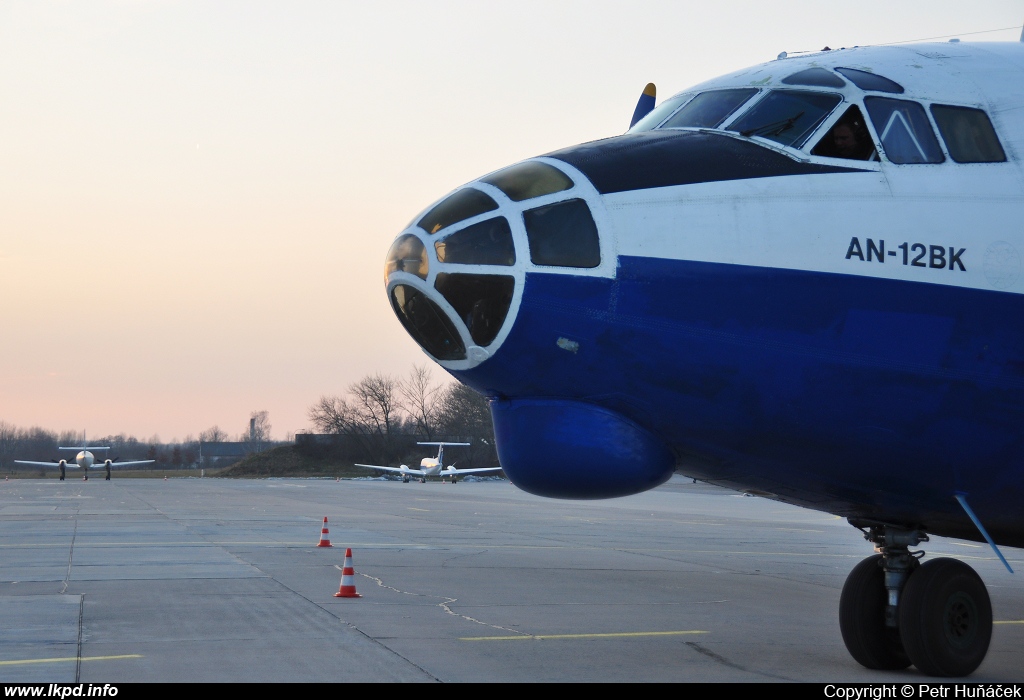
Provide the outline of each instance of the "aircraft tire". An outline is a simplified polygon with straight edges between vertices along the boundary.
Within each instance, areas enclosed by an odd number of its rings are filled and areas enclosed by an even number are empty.
[[[921,672],[931,676],[958,677],[968,675],[977,669],[986,656],[992,633],[992,612],[990,598],[980,576],[969,566],[960,561],[948,558],[940,558],[924,562],[909,579],[904,589],[899,612],[901,634],[908,657]]]
[[[852,657],[864,667],[875,670],[897,670],[907,668],[911,663],[901,643],[899,631],[885,625],[885,610],[887,602],[887,592],[884,585],[884,572],[880,565],[881,555],[877,554],[860,562],[850,573],[843,588],[840,599],[840,628],[844,643]]]

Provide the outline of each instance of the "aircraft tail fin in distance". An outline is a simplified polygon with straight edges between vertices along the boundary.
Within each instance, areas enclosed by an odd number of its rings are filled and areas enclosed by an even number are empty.
[[[443,467],[443,452],[445,446],[469,446],[473,443],[465,442],[417,442],[418,445],[439,446],[437,457],[438,463]]]
[[[630,123],[629,128],[632,128],[635,124],[652,111],[655,106],[656,96],[656,87],[654,83],[648,83],[645,87],[638,101]]]

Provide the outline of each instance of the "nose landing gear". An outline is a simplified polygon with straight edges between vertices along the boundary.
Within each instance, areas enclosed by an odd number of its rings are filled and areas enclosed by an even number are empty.
[[[867,668],[882,670],[902,669],[912,664],[925,674],[936,676],[965,676],[977,669],[986,655],[992,632],[991,604],[983,582],[975,571],[961,561],[945,558],[919,563],[924,552],[910,552],[909,548],[929,539],[924,531],[871,523],[861,528],[878,553],[857,565],[849,575],[840,597],[840,626],[844,642],[853,658]]]

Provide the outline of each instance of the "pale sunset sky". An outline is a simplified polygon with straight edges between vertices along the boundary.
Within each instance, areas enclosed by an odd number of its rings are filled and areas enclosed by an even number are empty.
[[[1023,1],[711,2],[586,0],[307,2],[133,0],[91,1],[0,0],[0,420],[19,426],[183,440],[216,424],[233,436],[246,428],[251,411],[268,410],[275,439],[308,427],[307,409],[322,394],[338,394],[367,373],[405,374],[428,359],[394,319],[383,290],[383,258],[393,238],[423,208],[463,182],[529,156],[625,131],[644,84],[656,82],[659,100],[706,79],[793,52],[954,36],[967,41],[1018,41],[1024,19]]]

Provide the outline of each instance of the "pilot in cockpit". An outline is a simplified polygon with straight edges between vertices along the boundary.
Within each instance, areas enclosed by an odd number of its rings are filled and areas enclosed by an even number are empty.
[[[823,156],[859,160],[877,161],[878,157],[871,137],[857,108],[853,107],[838,121],[813,150],[813,154]]]

